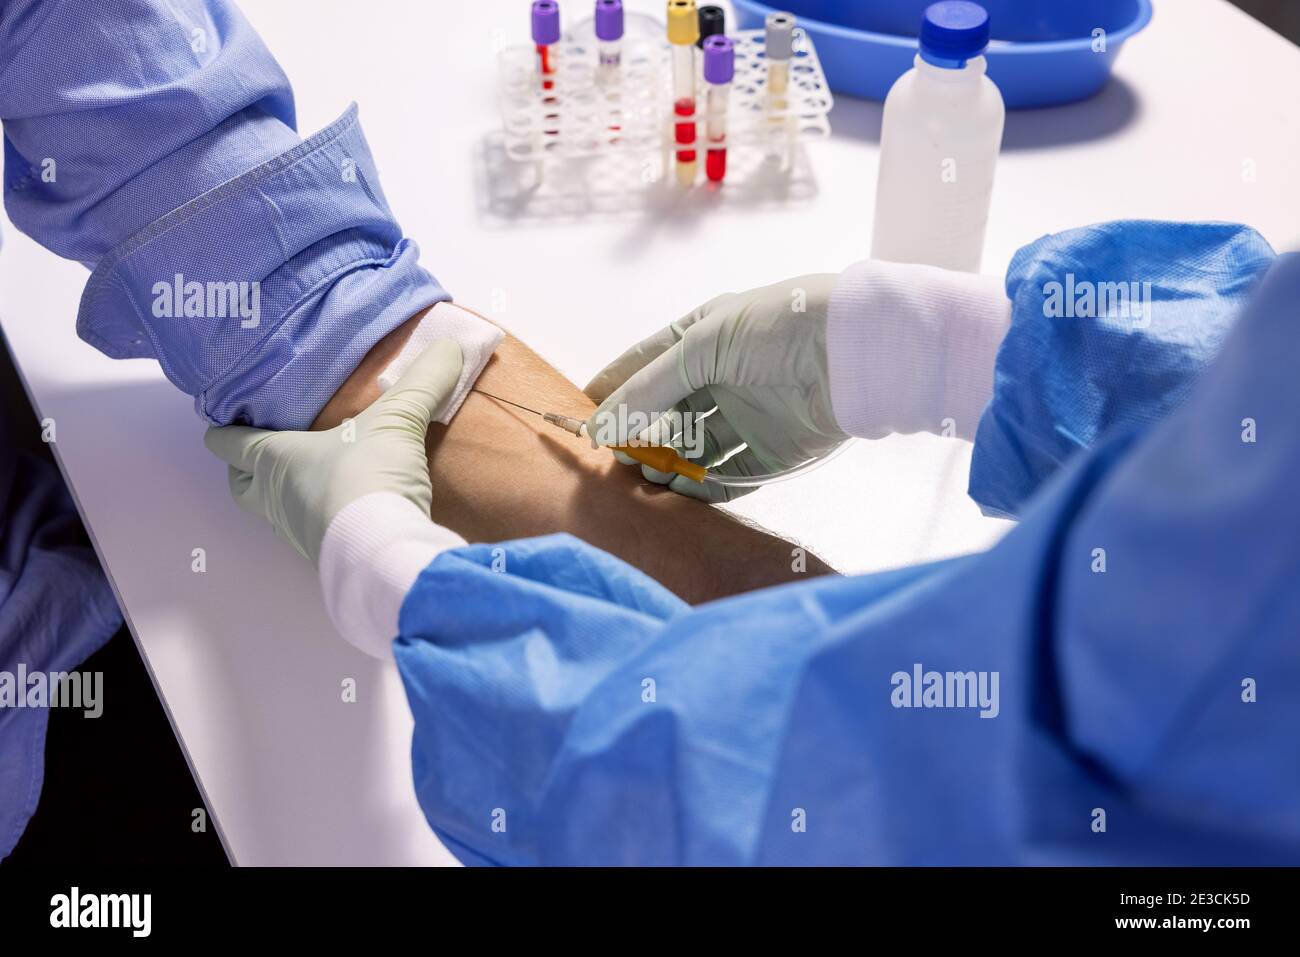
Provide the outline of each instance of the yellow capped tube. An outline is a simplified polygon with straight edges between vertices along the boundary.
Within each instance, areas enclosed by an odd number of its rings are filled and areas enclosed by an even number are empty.
[[[667,9],[667,34],[669,42],[675,45],[694,45],[699,38],[699,21],[695,0],[668,0]]]
[[[694,0],[669,0],[667,10],[667,36],[672,48],[674,132],[676,177],[679,184],[685,186],[693,185],[696,177],[697,154],[696,147],[695,50],[694,45],[699,37],[698,14]]]

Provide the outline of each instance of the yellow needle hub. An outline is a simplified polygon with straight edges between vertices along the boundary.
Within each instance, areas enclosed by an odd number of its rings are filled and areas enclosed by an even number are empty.
[[[613,451],[621,452],[636,461],[662,472],[681,475],[696,482],[703,483],[707,474],[705,468],[689,461],[670,448],[662,446],[610,446]],[[582,437],[586,435],[585,423],[581,419],[558,413],[542,412],[478,389],[473,389],[480,394],[530,413],[542,416],[545,421],[571,434]]]
[[[678,474],[699,483],[703,483],[708,472],[705,468],[686,459],[669,447],[661,446],[620,446],[612,448],[647,466],[661,472]]]

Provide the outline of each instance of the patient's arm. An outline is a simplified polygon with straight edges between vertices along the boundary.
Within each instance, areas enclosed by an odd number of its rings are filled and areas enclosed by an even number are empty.
[[[806,556],[807,572],[794,573],[794,547],[790,542],[745,524],[731,514],[642,481],[639,469],[620,466],[611,454],[545,424],[540,417],[506,406],[478,393],[471,393],[449,426],[433,425],[427,443],[434,493],[432,517],[472,541],[496,541],[565,531],[618,556],[692,603],[833,571],[813,555]],[[507,336],[475,386],[528,406],[586,418],[594,407],[582,392],[518,340]],[[320,414],[312,428],[330,428],[378,398],[377,374],[397,355],[418,316],[379,343]]]

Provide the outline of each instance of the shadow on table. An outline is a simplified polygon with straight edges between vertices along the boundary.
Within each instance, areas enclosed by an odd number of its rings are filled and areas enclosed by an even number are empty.
[[[417,862],[430,856],[412,851],[411,814],[395,815],[392,781],[409,781],[409,715],[396,669],[357,652],[336,634],[324,611],[314,570],[258,519],[241,511],[229,497],[225,466],[202,447],[203,430],[186,397],[161,380],[77,389],[45,396],[45,411],[59,423],[54,453],[76,477],[75,493],[102,559],[108,545],[111,576],[133,633],[144,625],[146,663],[155,681],[165,675],[163,702],[181,743],[209,806],[221,812],[223,834],[237,864]],[[355,703],[344,700],[344,684],[355,682]],[[77,429],[84,422],[103,423],[94,430]],[[425,839],[435,840],[420,820]]]
[[[1120,133],[1137,119],[1141,111],[1141,102],[1135,89],[1119,77],[1114,77],[1098,95],[1078,103],[1056,107],[1007,111],[1002,151],[1043,149],[1101,140]],[[883,106],[880,102],[838,95],[830,118],[836,134],[876,144],[880,142]]]

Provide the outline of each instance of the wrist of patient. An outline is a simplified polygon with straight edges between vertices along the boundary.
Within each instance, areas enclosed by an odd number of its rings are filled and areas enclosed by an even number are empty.
[[[444,406],[435,416],[435,421],[447,424],[456,412],[504,337],[504,332],[490,320],[449,301],[442,301],[420,311],[391,332],[375,345],[317,417],[313,429],[328,429],[368,407],[403,374],[427,348],[439,339],[450,339],[460,345],[463,361],[460,378]]]
[[[310,427],[312,431],[327,430],[358,414],[374,402],[382,392],[378,384],[378,376],[398,354],[422,318],[440,304],[436,303],[417,312],[375,344],[318,414]]]

